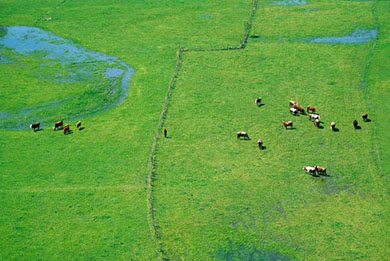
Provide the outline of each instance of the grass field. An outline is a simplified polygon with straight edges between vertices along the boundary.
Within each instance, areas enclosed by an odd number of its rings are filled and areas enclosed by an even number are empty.
[[[21,25],[36,26],[73,41],[84,48],[117,57],[135,69],[127,99],[120,106],[81,120],[86,129],[74,132],[66,136],[45,126],[43,132],[0,130],[0,259],[105,259],[148,260],[157,258],[201,260],[375,259],[387,259],[390,232],[388,180],[389,154],[388,115],[390,3],[380,1],[311,1],[305,5],[276,5],[271,1],[260,1],[249,33],[259,38],[251,37],[244,50],[205,52],[190,51],[199,48],[222,48],[240,45],[252,6],[251,1],[233,0],[228,2],[200,1],[46,1],[18,1],[0,0],[0,25]],[[0,63],[0,109],[17,109],[25,105],[80,93],[80,86],[38,81],[37,60],[23,57],[12,68]],[[182,65],[175,83],[163,126],[168,129],[168,139],[157,139],[152,191],[157,236],[151,223],[146,176],[153,138],[176,61],[178,46],[190,49],[182,55]],[[354,32],[356,28],[378,29],[377,38],[362,44],[335,45],[307,43],[308,39],[321,36],[342,36]],[[291,99],[318,107],[325,129],[316,129],[305,116],[294,117],[289,114],[287,103]],[[321,164],[328,168],[329,177],[315,178],[303,173],[302,165]],[[248,131],[251,141],[238,141],[234,135],[239,130]],[[296,129],[287,132],[281,125],[282,120],[293,120]],[[261,95],[265,105],[257,109],[252,100]],[[371,122],[363,123],[359,119],[362,112],[368,112]],[[255,143],[261,137],[267,149],[259,151]],[[328,127],[335,120],[340,131],[333,134]],[[77,101],[70,101],[69,116],[78,107]],[[363,129],[354,131],[352,121],[356,118]],[[65,88],[61,92],[47,85]],[[160,239],[161,245],[156,244],[156,236]]]

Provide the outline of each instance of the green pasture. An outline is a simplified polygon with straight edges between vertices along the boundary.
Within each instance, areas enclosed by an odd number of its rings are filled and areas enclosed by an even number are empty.
[[[260,36],[261,42],[252,37],[245,49],[219,52],[185,52],[181,69],[173,90],[164,125],[168,130],[168,139],[158,138],[153,193],[158,236],[162,239],[160,249],[151,233],[150,211],[147,207],[147,166],[156,127],[176,62],[178,46],[191,49],[236,46],[241,42],[252,5],[249,0],[211,1],[137,1],[78,0],[74,1],[22,1],[0,0],[0,26],[21,25],[36,26],[68,39],[85,48],[119,58],[135,70],[126,101],[117,107],[81,120],[85,129],[79,132],[67,118],[78,106],[79,100],[69,100],[68,109],[61,117],[71,124],[72,134],[67,136],[45,124],[42,131],[0,129],[0,259],[65,260],[85,259],[156,260],[158,250],[169,260],[197,260],[380,259],[387,259],[390,231],[388,181],[389,154],[388,113],[390,5],[387,1],[311,1],[306,5],[276,5],[271,1],[260,1],[250,34]],[[82,95],[92,82],[72,84],[38,79],[40,59],[20,56],[16,65],[0,64],[0,110],[17,110],[22,107],[73,95]],[[351,34],[356,28],[371,29],[379,28],[375,49],[372,43],[343,45],[311,44],[300,40],[312,37]],[[324,128],[316,129],[306,116],[291,116],[287,110],[290,98],[304,106],[311,104],[318,108]],[[302,165],[326,165],[330,177],[315,178],[303,173]],[[240,130],[249,132],[250,141],[238,141],[234,135]],[[281,125],[282,120],[293,120],[295,129],[287,131]],[[256,145],[257,138],[263,139],[266,149],[260,152]],[[359,115],[368,111],[371,122],[363,123]],[[264,106],[257,108],[253,99],[262,95]],[[330,121],[335,121],[340,131],[332,133],[329,127]],[[362,130],[354,130],[351,123],[358,118]],[[62,70],[61,66],[55,65],[50,70]],[[96,102],[85,97],[86,104]]]
[[[70,122],[73,134],[65,136],[60,132],[51,131],[51,126],[43,126],[44,130],[34,133],[30,131],[10,131],[0,130],[0,191],[1,195],[0,238],[0,259],[95,259],[99,258],[122,259],[152,259],[156,256],[147,221],[146,192],[145,185],[146,166],[155,129],[176,60],[176,52],[179,45],[196,46],[238,45],[242,38],[245,22],[249,17],[251,1],[233,1],[227,6],[223,3],[182,1],[178,3],[162,1],[125,1],[113,3],[109,1],[41,1],[0,1],[0,25],[24,25],[37,26],[69,39],[89,50],[103,52],[123,60],[135,70],[126,102],[111,110],[83,120],[84,131],[77,131],[74,126],[75,122]],[[27,105],[31,96],[37,97],[37,102],[79,92],[79,86],[65,85],[66,92],[58,92],[56,88],[49,88],[46,84],[59,88],[55,83],[38,81],[35,72],[34,61],[26,57],[21,59],[25,63],[24,67],[14,68],[0,65],[1,85],[1,103],[17,108]],[[69,113],[78,104],[69,102]],[[201,14],[213,14],[212,18],[202,18]]]
[[[271,43],[251,45],[245,50],[236,52],[190,53],[184,56],[183,67],[171,101],[165,126],[169,131],[169,137],[158,144],[155,190],[157,220],[161,228],[163,247],[167,256],[176,259],[185,256],[190,259],[228,258],[246,259],[252,256],[280,256],[299,259],[337,259],[386,257],[388,253],[386,246],[389,220],[385,214],[387,210],[386,185],[380,176],[372,155],[374,140],[370,137],[374,129],[373,122],[366,123],[360,122],[360,114],[368,110],[360,84],[363,67],[370,43],[362,45],[339,45]],[[293,117],[289,112],[288,105],[290,98],[305,106],[311,104],[318,108],[324,128],[318,129],[304,116]],[[327,167],[330,177],[313,178],[302,171],[302,166],[315,164]],[[236,140],[236,131],[247,131],[252,140]],[[281,124],[283,120],[292,120],[296,129],[286,131]],[[253,100],[259,96],[263,97],[264,106],[257,108]],[[359,119],[362,130],[354,130],[352,126],[353,119]],[[336,122],[340,132],[332,132],[329,127],[331,120]],[[267,148],[261,152],[258,148],[256,142],[260,137]]]

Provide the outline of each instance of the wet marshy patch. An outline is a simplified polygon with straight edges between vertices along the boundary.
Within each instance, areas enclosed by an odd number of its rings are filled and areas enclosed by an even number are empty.
[[[305,0],[284,0],[280,1],[277,1],[271,2],[275,5],[287,6],[292,5],[306,5],[307,3],[307,1]]]
[[[199,17],[205,19],[210,19],[215,17],[215,15],[211,14],[200,14]]]
[[[310,42],[314,43],[335,44],[354,44],[365,43],[377,37],[377,30],[375,29],[365,30],[367,29],[361,29],[357,28],[352,34],[341,36],[332,36],[318,37],[311,40]]]
[[[259,249],[251,247],[248,247],[243,244],[239,244],[235,245],[230,240],[226,248],[222,248],[217,251],[216,258],[218,260],[279,260],[284,261],[291,260],[289,257],[285,256],[278,252],[272,250],[264,249]]]
[[[30,123],[40,121],[43,126],[59,119],[74,120],[93,115],[107,110],[122,103],[127,98],[130,79],[135,72],[131,67],[116,57],[107,55],[103,53],[88,50],[68,39],[63,38],[52,33],[36,27],[20,26],[0,27],[4,33],[0,34],[0,63],[1,69],[9,74],[14,74],[13,68],[26,68],[26,74],[30,73],[24,81],[23,74],[19,76],[24,82],[32,78],[42,84],[42,93],[48,95],[40,95],[36,103],[25,103],[21,97],[21,93],[28,98],[30,88],[17,88],[16,84],[11,91],[0,98],[5,99],[15,99],[14,107],[0,110],[0,129],[28,129]],[[67,91],[73,87],[72,93]]]
[[[344,191],[348,191],[352,193],[353,188],[356,186],[349,182],[342,182],[339,180],[339,176],[337,174],[333,174],[331,175],[325,176],[321,176],[318,180],[322,189],[323,193],[328,194],[337,194]]]
[[[362,29],[358,28],[353,32],[343,36],[335,36],[307,37],[298,37],[296,38],[279,36],[271,38],[267,38],[260,35],[252,35],[249,37],[249,41],[253,42],[272,43],[270,42],[287,43],[291,43],[304,42],[308,43],[331,44],[362,44],[371,41],[377,37],[377,29]]]

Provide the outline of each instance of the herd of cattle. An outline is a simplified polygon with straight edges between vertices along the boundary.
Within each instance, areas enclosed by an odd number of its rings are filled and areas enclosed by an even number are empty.
[[[313,125],[320,129],[321,120],[320,122],[320,116],[317,112],[316,107],[309,105],[306,108],[306,110],[296,102],[291,100],[289,103],[289,109],[290,113],[296,116],[300,113],[304,115],[308,113],[309,120],[313,120]],[[315,176],[322,175],[326,175],[326,168],[318,166],[303,166],[303,170],[307,171],[308,174]],[[248,133],[244,131],[238,131],[237,134],[237,140],[242,138],[250,140]],[[283,121],[282,123],[285,129],[293,128],[293,121]],[[264,149],[263,145],[263,141],[260,139],[256,142],[260,150]],[[262,100],[260,97],[255,99],[255,104],[260,108]],[[331,131],[337,131],[335,122],[331,122],[330,127]],[[352,122],[354,129],[360,129],[360,128],[356,119]],[[364,113],[362,116],[363,121],[368,121],[368,113]]]
[[[70,125],[68,124],[64,125],[62,120],[55,122],[54,127],[53,125],[53,130],[55,131],[61,129],[63,129],[64,136],[65,135],[69,133],[70,133]],[[36,122],[31,124],[30,125],[30,129],[32,129],[35,131],[40,129],[40,122]],[[76,124],[76,128],[80,130],[81,126],[81,121],[78,121]]]

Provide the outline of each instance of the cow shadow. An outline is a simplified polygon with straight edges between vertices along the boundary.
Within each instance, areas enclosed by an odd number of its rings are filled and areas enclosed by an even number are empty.
[[[320,129],[324,129],[324,126],[320,125],[318,125],[317,128]]]
[[[291,128],[286,128],[286,130],[295,130],[297,128],[295,127],[289,127]]]
[[[364,122],[371,122],[371,119],[366,118],[368,119],[364,120]]]
[[[258,106],[256,107],[260,107],[258,108],[265,106],[267,104],[261,103],[256,105]]]
[[[85,129],[85,127],[81,127],[77,130],[81,131]]]
[[[260,147],[262,148],[259,147],[259,150],[264,150],[268,147],[265,146]]]
[[[335,132],[339,132],[340,130],[339,129],[335,127],[332,131]]]
[[[42,128],[38,128],[40,129],[35,129],[32,131],[37,132],[45,130]]]
[[[65,135],[69,135],[73,134],[73,131],[72,130],[68,130],[65,134]]]
[[[355,128],[355,130],[360,130],[361,128],[361,126],[357,126],[353,128]]]

